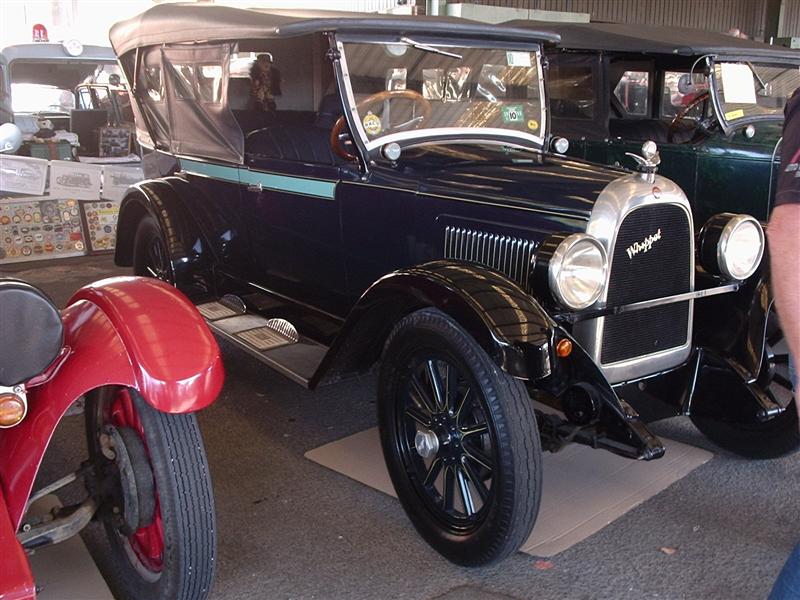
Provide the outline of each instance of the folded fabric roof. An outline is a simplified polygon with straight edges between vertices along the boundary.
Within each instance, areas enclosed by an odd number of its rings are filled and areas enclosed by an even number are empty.
[[[433,34],[447,36],[459,36],[482,40],[535,41],[558,42],[558,34],[481,23],[450,17],[413,16],[370,14],[330,11],[248,9],[216,5],[166,3],[155,6],[135,17],[115,24],[110,31],[110,40],[118,56],[135,48],[164,43],[187,43],[203,41],[279,37],[289,37],[324,31],[343,31],[363,33]]]

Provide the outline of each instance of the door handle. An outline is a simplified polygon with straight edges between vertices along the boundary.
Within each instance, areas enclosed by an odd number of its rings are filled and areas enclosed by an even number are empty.
[[[248,184],[247,189],[248,192],[261,192],[263,191],[263,187],[261,183],[258,183],[254,184]]]

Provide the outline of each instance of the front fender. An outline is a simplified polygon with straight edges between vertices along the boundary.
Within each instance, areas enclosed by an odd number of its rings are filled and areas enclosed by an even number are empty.
[[[696,346],[713,352],[735,363],[745,378],[755,378],[759,373],[764,352],[767,321],[773,302],[773,298],[769,283],[768,258],[765,254],[764,263],[760,274],[750,278],[733,294],[723,294],[705,298],[695,303],[695,311],[693,323],[694,331],[694,342]]]
[[[214,252],[196,217],[189,209],[185,200],[187,183],[179,176],[140,182],[131,187],[121,203],[118,221],[115,261],[118,266],[132,266],[136,231],[142,218],[147,215],[152,216],[159,224],[172,265],[176,282],[183,290],[199,283],[204,290],[210,289],[211,279],[207,272],[215,261]]]
[[[500,274],[480,266],[449,260],[440,260],[390,273],[373,284],[361,297],[350,313],[341,331],[311,383],[326,382],[338,379],[343,373],[364,371],[379,358],[385,341],[394,325],[407,314],[425,307],[436,307],[458,322],[503,370],[518,378],[535,380],[549,375],[549,355],[548,332],[555,324],[536,301],[517,284]]]
[[[182,413],[201,409],[212,403],[221,389],[225,377],[219,348],[202,317],[188,299],[172,287],[155,279],[132,277],[117,277],[100,281],[81,288],[69,301],[68,306],[81,302],[87,302],[97,307],[121,341],[130,360],[135,379],[135,387],[153,407],[163,412]]]
[[[201,409],[214,401],[222,386],[224,374],[218,346],[196,309],[174,288],[157,280],[129,277],[121,277],[101,281],[81,289],[72,298],[62,313],[64,323],[66,356],[46,383],[28,388],[28,414],[17,427],[0,431],[0,477],[14,528],[19,527],[40,463],[55,429],[68,408],[79,398],[93,389],[107,385],[121,385],[136,388],[153,407],[164,412],[188,412]]]

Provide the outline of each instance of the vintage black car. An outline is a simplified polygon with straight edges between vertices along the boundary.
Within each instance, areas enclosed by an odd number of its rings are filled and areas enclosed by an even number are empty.
[[[574,441],[643,461],[662,457],[665,448],[644,422],[667,416],[688,414],[711,439],[748,456],[777,456],[800,444],[796,409],[790,398],[778,402],[765,392],[773,365],[765,354],[764,327],[770,300],[759,274],[765,236],[754,218],[727,212],[695,225],[687,198],[675,183],[655,173],[656,148],[645,145],[639,173],[631,174],[552,154],[540,52],[556,35],[452,19],[251,10],[217,6],[163,4],[112,28],[111,39],[133,92],[139,141],[152,151],[144,158],[150,179],[132,187],[122,203],[115,261],[173,283],[192,296],[216,333],[310,389],[361,373],[379,364],[378,417],[386,462],[402,505],[421,535],[449,560],[466,565],[482,565],[509,555],[528,537],[536,518],[541,490],[541,453]],[[541,411],[533,399],[562,412]]]
[[[658,171],[673,180],[683,189],[692,204],[695,218],[701,223],[719,211],[742,212],[766,221],[773,203],[780,155],[784,103],[800,85],[800,51],[697,29],[606,23],[544,23],[514,20],[508,24],[546,30],[561,36],[560,45],[547,49],[547,75],[551,114],[551,131],[570,140],[568,155],[610,165],[634,167],[626,152],[636,152],[645,140],[657,141],[662,161]]]

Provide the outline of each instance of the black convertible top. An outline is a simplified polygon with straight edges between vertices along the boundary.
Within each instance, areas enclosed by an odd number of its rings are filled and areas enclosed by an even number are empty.
[[[749,57],[756,59],[774,59],[800,62],[800,50],[777,46],[731,36],[721,33],[689,28],[611,23],[561,23],[514,20],[503,24],[515,28],[527,28],[539,32],[547,32],[560,35],[561,39],[560,47],[567,49],[612,51],[638,53],[655,53],[691,56],[700,56],[708,54],[724,56]]]
[[[356,13],[331,11],[248,9],[217,5],[168,3],[155,6],[135,17],[115,24],[110,31],[111,43],[118,56],[136,48],[150,45],[250,38],[288,37],[323,31],[376,32],[406,34],[431,34],[489,40],[505,40],[521,42],[541,41],[558,42],[558,36],[554,33],[492,25],[449,17],[407,16]]]

